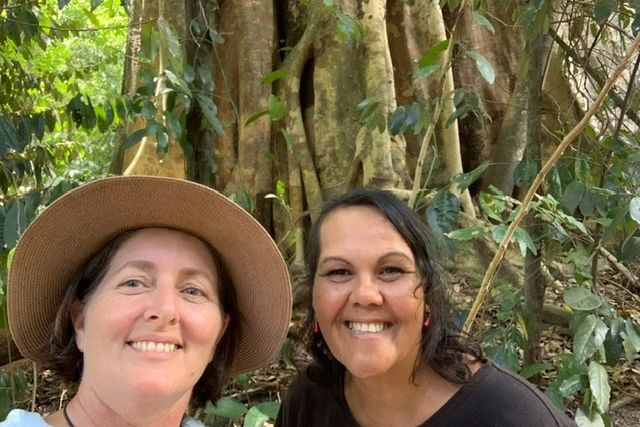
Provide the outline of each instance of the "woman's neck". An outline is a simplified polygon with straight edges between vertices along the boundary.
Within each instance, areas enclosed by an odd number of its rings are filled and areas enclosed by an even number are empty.
[[[178,399],[166,400],[142,400],[138,398],[128,399],[116,397],[107,401],[91,390],[81,385],[76,396],[67,404],[67,414],[75,427],[89,426],[102,427],[132,427],[156,425],[179,427],[189,402],[189,394]]]
[[[414,378],[402,375],[388,375],[384,377],[364,378],[356,378],[347,371],[345,375],[345,397],[351,412],[360,425],[364,427],[387,426],[416,426],[422,424],[436,412],[460,389],[461,385],[449,382],[428,367],[418,369]]]

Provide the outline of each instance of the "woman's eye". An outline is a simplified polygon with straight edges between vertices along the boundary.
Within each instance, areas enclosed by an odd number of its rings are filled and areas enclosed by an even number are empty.
[[[405,271],[399,268],[395,267],[385,267],[380,271],[379,276],[383,281],[394,281],[400,278],[405,272]]]
[[[128,279],[130,280],[126,280],[119,286],[126,288],[135,288],[142,287],[143,285],[141,281],[134,279]]]
[[[340,283],[348,281],[352,276],[351,272],[349,270],[345,269],[332,269],[334,270],[329,270],[324,276],[328,277],[331,281]]]
[[[182,292],[187,295],[195,297],[206,296],[204,292],[200,289],[196,287],[190,286],[183,288]]]

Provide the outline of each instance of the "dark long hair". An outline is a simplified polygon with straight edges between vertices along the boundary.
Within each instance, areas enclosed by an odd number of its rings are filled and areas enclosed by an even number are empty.
[[[73,303],[77,301],[84,305],[88,302],[108,271],[111,261],[121,246],[140,230],[129,230],[114,238],[88,260],[68,288],[58,310],[51,339],[47,349],[50,358],[43,366],[51,370],[70,383],[79,384],[81,380],[83,367],[83,354],[76,346],[75,333],[69,313]],[[218,399],[229,377],[230,368],[238,346],[240,335],[235,288],[222,261],[216,251],[207,242],[202,241],[210,252],[219,276],[219,299],[224,315],[228,315],[230,320],[227,329],[217,345],[213,359],[206,367],[202,375],[194,386],[189,405],[193,408],[201,407],[208,401]]]
[[[423,328],[419,356],[415,363],[413,376],[420,367],[429,366],[445,379],[457,383],[467,382],[472,375],[467,363],[467,358],[478,360],[482,359],[482,353],[478,345],[464,335],[452,320],[451,310],[438,267],[433,258],[426,225],[422,222],[416,213],[391,193],[383,190],[367,188],[357,188],[326,204],[317,220],[311,227],[306,244],[306,264],[309,272],[308,292],[305,292],[307,316],[303,339],[315,362],[308,371],[310,378],[319,384],[328,384],[327,380],[344,371],[344,366],[333,357],[321,333],[313,333],[312,325],[314,318],[311,297],[321,249],[320,244],[320,232],[323,224],[328,215],[336,210],[359,206],[371,207],[377,210],[388,219],[412,251],[420,277],[419,285],[423,289],[425,301],[430,309],[430,325]]]

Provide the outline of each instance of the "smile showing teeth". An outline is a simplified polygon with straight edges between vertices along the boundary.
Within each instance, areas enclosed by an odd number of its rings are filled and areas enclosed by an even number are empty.
[[[357,333],[375,333],[383,331],[385,328],[385,324],[380,322],[376,323],[348,322],[348,328],[353,331]]]
[[[150,352],[167,353],[176,351],[179,347],[175,344],[165,343],[160,343],[148,341],[137,341],[135,342],[131,342],[130,344],[134,349],[145,352]]]

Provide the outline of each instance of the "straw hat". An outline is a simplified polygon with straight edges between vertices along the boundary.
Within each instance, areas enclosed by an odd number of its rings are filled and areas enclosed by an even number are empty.
[[[91,256],[113,238],[127,230],[151,227],[163,227],[181,230],[201,238],[215,248],[227,268],[236,290],[241,334],[239,348],[232,364],[232,373],[248,371],[265,365],[274,359],[286,335],[291,313],[291,287],[286,265],[271,237],[251,215],[219,193],[200,184],[171,178],[140,176],[128,176],[100,179],[70,191],[50,205],[34,220],[21,237],[14,253],[8,281],[8,311],[10,328],[19,349],[24,356],[41,363],[51,357],[47,349],[57,310],[73,277]]]

